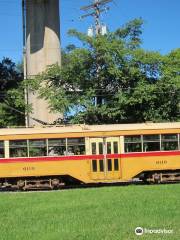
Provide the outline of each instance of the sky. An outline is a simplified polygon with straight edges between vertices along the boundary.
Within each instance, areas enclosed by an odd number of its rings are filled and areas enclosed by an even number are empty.
[[[172,50],[180,47],[180,0],[113,0],[113,2],[108,4],[110,10],[106,13],[102,15],[101,19],[103,23],[107,24],[110,31],[113,31],[132,19],[141,17],[144,21],[142,38],[143,42],[142,47],[147,50],[159,51],[163,54],[167,54]],[[22,23],[21,0],[0,0],[0,60],[4,57],[8,57],[18,64],[22,59]],[[86,33],[88,28],[93,24],[93,18],[89,17],[82,20],[78,18],[87,12],[80,11],[80,7],[90,4],[93,0],[60,0],[61,38],[61,44],[63,48],[69,44],[77,44],[77,41],[73,38],[69,37],[67,34],[68,29],[74,28],[82,32]]]

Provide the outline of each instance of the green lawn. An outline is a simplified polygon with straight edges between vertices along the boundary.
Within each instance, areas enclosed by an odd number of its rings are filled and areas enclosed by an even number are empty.
[[[14,193],[0,193],[0,240],[93,240],[110,240],[157,239],[163,239],[180,240],[180,185],[176,184],[172,185],[126,186],[80,189],[51,192],[36,192]],[[158,228],[173,229],[173,234],[146,234],[142,236],[135,236],[134,229],[138,226],[151,229]]]

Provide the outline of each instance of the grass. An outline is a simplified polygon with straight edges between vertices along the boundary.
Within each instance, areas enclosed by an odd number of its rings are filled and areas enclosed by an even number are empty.
[[[122,240],[145,239],[163,239],[180,240],[180,185],[175,184],[173,185],[136,186],[108,187],[70,190],[51,192],[4,193],[0,193],[0,240]],[[145,234],[142,236],[135,236],[134,229],[138,226],[144,227],[149,229],[158,228],[173,229],[173,234]]]

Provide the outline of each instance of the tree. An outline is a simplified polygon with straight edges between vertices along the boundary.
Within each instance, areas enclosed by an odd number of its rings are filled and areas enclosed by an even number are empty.
[[[38,90],[41,97],[49,101],[53,110],[63,112],[65,116],[70,118],[71,122],[78,123],[100,124],[105,123],[123,123],[153,121],[179,121],[179,96],[180,90],[179,81],[180,65],[179,67],[180,58],[179,49],[172,51],[168,56],[163,56],[158,52],[146,51],[141,48],[142,19],[135,19],[116,31],[103,36],[99,35],[93,38],[73,30],[68,31],[70,35],[76,37],[83,43],[83,47],[79,48],[72,47],[65,51],[65,64],[60,68],[56,65],[52,65],[42,74],[38,76],[35,80],[30,82],[32,89]]]
[[[24,120],[25,118],[23,114],[24,112],[25,107],[24,94],[24,88],[22,84],[23,76],[21,68],[21,66],[16,66],[10,59],[6,58],[4,58],[0,63],[0,117],[0,127],[12,126],[19,125],[24,125]]]

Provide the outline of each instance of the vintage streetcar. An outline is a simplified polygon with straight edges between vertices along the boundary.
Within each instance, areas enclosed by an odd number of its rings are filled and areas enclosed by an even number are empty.
[[[74,125],[38,128],[9,128],[0,130],[0,188],[4,189],[8,188],[23,189],[21,190],[32,189],[46,188],[53,189],[68,185],[77,184],[109,183],[120,182],[130,182],[139,179],[142,181],[159,183],[161,182],[180,181],[180,122],[172,123],[154,123],[132,124],[96,125]]]

